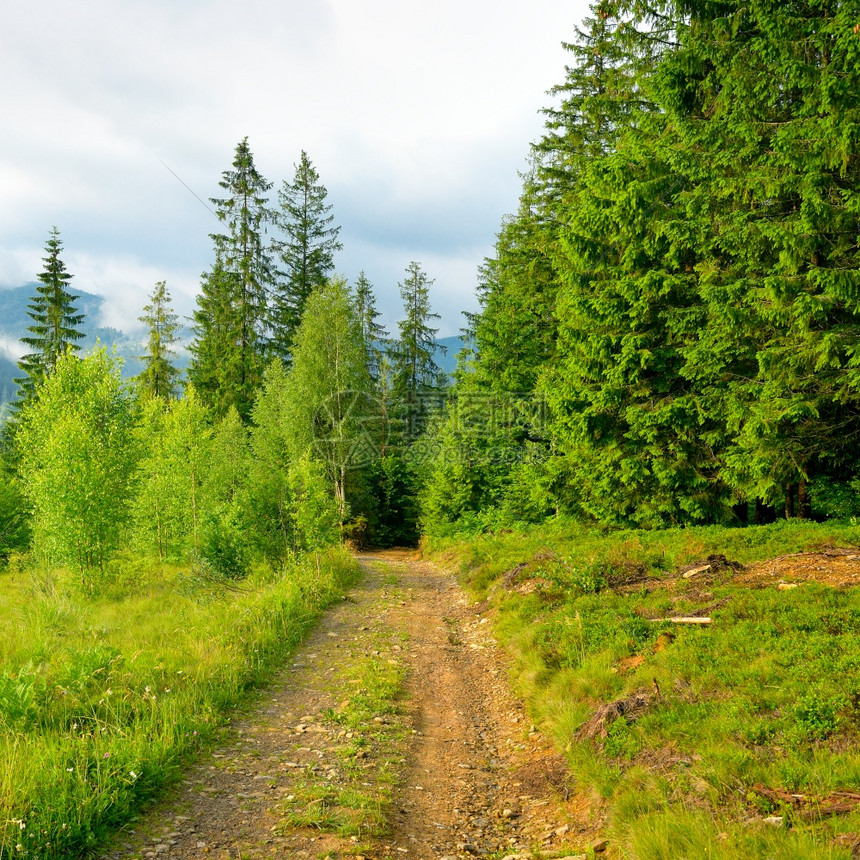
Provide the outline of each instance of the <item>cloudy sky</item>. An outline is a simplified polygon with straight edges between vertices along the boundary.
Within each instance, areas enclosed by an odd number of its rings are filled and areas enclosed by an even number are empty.
[[[435,282],[432,301],[442,316],[440,335],[457,333],[461,310],[473,310],[477,266],[491,250],[501,217],[514,209],[529,143],[540,134],[547,90],[563,79],[566,56],[560,42],[569,39],[588,6],[581,0],[271,0],[95,0],[35,0],[6,6],[0,40],[4,84],[0,96],[3,124],[0,148],[0,286],[17,286],[35,279],[49,227],[59,226],[76,287],[107,297],[105,324],[129,330],[156,280],[166,279],[179,312],[191,313],[200,273],[212,262],[209,235],[219,224],[167,168],[204,199],[217,195],[220,173],[230,166],[237,141],[247,135],[259,170],[277,186],[292,177],[301,149],[306,150],[325,184],[344,246],[336,266],[350,281],[364,268],[376,289],[381,309],[390,324],[399,316],[398,282],[410,260],[419,260]]]

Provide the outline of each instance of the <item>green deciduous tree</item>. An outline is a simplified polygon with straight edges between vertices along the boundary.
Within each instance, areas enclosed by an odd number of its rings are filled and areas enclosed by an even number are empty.
[[[212,429],[204,407],[193,388],[188,387],[182,399],[166,402],[156,397],[144,403],[136,427],[141,455],[134,480],[135,494],[132,508],[135,540],[140,547],[157,552],[160,557],[184,557],[199,546],[202,522],[210,508],[204,490],[211,457]]]
[[[362,449],[373,442],[367,435],[366,422],[371,385],[366,363],[366,353],[359,320],[346,283],[336,279],[317,289],[309,296],[301,325],[296,335],[292,367],[288,377],[287,394],[289,426],[294,440],[296,456],[309,452],[324,463],[343,517],[347,514],[347,473],[351,465],[364,459]]]
[[[103,566],[117,546],[128,516],[136,452],[132,430],[133,416],[130,394],[121,379],[119,362],[102,348],[81,361],[68,352],[57,360],[53,370],[22,410],[19,438],[21,484],[33,511],[35,550],[55,562],[72,564],[82,572]]]
[[[73,276],[67,270],[61,255],[63,246],[58,229],[54,226],[45,245],[44,269],[37,277],[39,284],[36,289],[36,294],[29,304],[28,313],[34,323],[26,328],[32,335],[21,339],[32,351],[21,358],[17,366],[27,375],[17,381],[21,390],[21,400],[25,401],[31,397],[35,388],[44,377],[52,371],[59,358],[68,350],[78,350],[76,342],[85,336],[79,329],[85,317],[74,308],[77,297],[68,290]]]
[[[289,360],[293,342],[308,298],[312,291],[324,285],[334,270],[334,254],[343,247],[338,240],[339,227],[333,225],[332,207],[326,203],[327,190],[319,181],[319,175],[306,153],[302,151],[292,182],[285,181],[279,192],[280,210],[278,214],[278,223],[284,235],[283,239],[275,243],[283,268],[283,282],[279,285],[274,297],[272,315],[273,336],[272,351],[283,360]]]
[[[291,417],[288,375],[282,363],[276,360],[269,365],[254,408],[250,442],[251,455],[248,469],[249,505],[256,539],[259,547],[268,558],[278,560],[294,554],[317,549],[337,539],[338,510],[323,466],[305,453],[297,452]]]
[[[140,357],[144,364],[144,370],[135,378],[144,393],[149,396],[164,399],[169,399],[175,396],[179,371],[170,361],[176,355],[172,347],[177,341],[178,317],[172,310],[171,298],[164,281],[157,282],[150,297],[150,303],[144,307],[144,314],[138,319],[147,326],[148,331],[146,355]]]

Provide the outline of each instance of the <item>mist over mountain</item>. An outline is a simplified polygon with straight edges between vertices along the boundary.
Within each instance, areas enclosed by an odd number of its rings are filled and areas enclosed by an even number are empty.
[[[0,405],[15,400],[17,387],[13,380],[22,375],[16,363],[27,350],[20,338],[27,336],[27,328],[33,322],[28,313],[28,306],[36,291],[36,281],[15,288],[0,288]],[[102,345],[114,347],[123,360],[123,377],[128,378],[137,375],[143,366],[139,356],[143,353],[145,345],[136,320],[129,320],[130,327],[138,328],[138,333],[130,334],[116,328],[99,325],[104,299],[100,296],[73,289],[74,294],[78,296],[75,307],[86,316],[81,328],[86,336],[79,343],[83,351]],[[437,343],[446,349],[446,354],[439,350],[435,359],[444,372],[450,374],[456,366],[456,356],[462,347],[462,339],[457,336],[438,339]],[[177,354],[175,365],[184,372],[189,360],[188,346],[193,336],[189,328],[183,327],[178,331],[179,341],[175,347]]]
[[[29,350],[20,340],[28,334],[27,329],[33,322],[28,313],[28,306],[36,291],[37,284],[32,282],[19,287],[0,289],[0,403],[6,403],[15,399],[17,388],[13,380],[21,375],[16,362]],[[118,329],[99,325],[104,297],[73,289],[76,296],[76,309],[85,315],[81,329],[86,336],[79,342],[81,350],[85,351],[99,345],[114,347],[123,360],[123,376],[127,378],[138,374],[143,367],[139,357],[144,350],[141,334],[130,335]],[[187,351],[178,348],[176,364],[184,369],[188,360]],[[189,332],[182,330],[183,341],[187,342]]]

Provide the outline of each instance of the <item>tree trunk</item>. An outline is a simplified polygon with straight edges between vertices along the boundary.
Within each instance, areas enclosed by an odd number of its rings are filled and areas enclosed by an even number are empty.
[[[811,519],[812,515],[811,502],[808,492],[808,483],[806,477],[801,477],[798,487],[798,491],[797,514],[800,519]]]
[[[775,522],[776,518],[776,509],[771,505],[769,505],[760,499],[756,499],[755,505],[754,524],[759,525],[771,523]]]
[[[785,490],[785,502],[784,509],[785,519],[792,519],[795,515],[795,496],[797,489],[795,485],[790,481],[786,483]]]

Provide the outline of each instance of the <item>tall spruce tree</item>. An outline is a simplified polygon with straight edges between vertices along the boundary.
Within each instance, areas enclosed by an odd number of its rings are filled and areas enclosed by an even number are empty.
[[[382,359],[389,332],[379,321],[380,314],[376,307],[376,301],[372,285],[362,270],[359,275],[354,286],[354,300],[367,355],[367,365],[371,379],[375,382],[379,379]]]
[[[658,4],[654,13],[677,20],[677,49],[667,55],[654,85],[669,120],[665,145],[675,168],[691,177],[683,206],[703,228],[698,267],[707,317],[699,338],[689,346],[686,371],[699,392],[700,409],[719,410],[726,416],[726,432],[721,454],[725,474],[740,500],[785,505],[785,510],[807,513],[806,484],[816,474],[843,479],[856,475],[860,440],[860,253],[856,242],[860,229],[860,144],[854,131],[860,111],[860,50],[855,5],[833,2],[718,7],[695,1],[682,10],[669,3]]]
[[[554,239],[545,201],[541,196],[534,173],[526,176],[518,214],[505,220],[499,233],[494,256],[486,260],[480,274],[481,311],[474,323],[477,358],[474,365],[479,387],[489,391],[528,392],[533,390],[539,374],[554,352],[557,327],[555,312],[558,278],[550,255]]]
[[[576,62],[568,71],[564,99],[558,118],[553,117],[544,144],[562,155],[548,160],[563,165],[561,191],[552,197],[559,225],[551,255],[560,280],[556,313],[559,329],[555,360],[541,383],[553,411],[553,438],[563,454],[571,496],[581,511],[602,521],[654,525],[724,516],[727,491],[718,478],[719,464],[704,437],[703,419],[683,374],[685,346],[696,337],[702,319],[696,271],[696,225],[678,202],[689,180],[670,163],[664,141],[666,117],[653,95],[652,79],[674,37],[674,18],[655,18],[643,24],[635,4],[598,4],[573,51]]]
[[[267,353],[269,320],[268,295],[274,281],[275,269],[265,234],[272,217],[266,195],[272,186],[257,170],[246,138],[237,145],[231,170],[224,171],[219,185],[226,193],[225,198],[212,198],[218,217],[226,226],[226,233],[211,234],[215,250],[215,259],[211,271],[203,275],[194,320],[195,339],[190,348],[193,356],[188,376],[203,401],[219,415],[225,415],[233,405],[244,420],[249,418],[256,389],[261,381]]]
[[[168,400],[175,396],[179,371],[170,361],[176,354],[172,347],[177,342],[178,316],[172,309],[170,295],[164,280],[156,283],[150,298],[150,303],[144,307],[144,314],[138,319],[148,327],[147,348],[146,354],[140,358],[144,361],[144,370],[135,378],[142,390],[152,397]]]
[[[79,329],[85,316],[77,311],[74,304],[78,297],[68,290],[73,276],[67,270],[61,255],[63,246],[58,229],[54,227],[50,232],[45,248],[44,269],[37,277],[39,284],[36,288],[36,294],[28,305],[28,314],[34,323],[26,329],[32,335],[21,339],[32,351],[21,358],[17,365],[27,376],[14,380],[20,387],[19,403],[26,402],[32,395],[35,388],[44,377],[52,371],[58,360],[67,350],[78,351],[76,342],[85,336]]]
[[[333,225],[332,206],[326,203],[327,190],[319,181],[319,175],[305,151],[302,151],[292,182],[284,181],[278,195],[280,205],[278,223],[285,237],[274,244],[283,266],[282,278],[274,297],[272,312],[273,352],[284,361],[289,359],[296,331],[300,323],[306,301],[311,292],[325,283],[334,270],[334,254],[343,247],[338,239],[340,228]]]
[[[444,374],[436,362],[437,351],[445,351],[436,342],[437,329],[430,324],[441,317],[431,310],[429,291],[434,282],[423,270],[420,263],[412,261],[406,269],[406,276],[399,286],[405,317],[398,324],[399,336],[392,350],[392,355],[395,369],[394,384],[395,391],[404,399],[412,399],[423,393],[437,391],[445,385]]]

